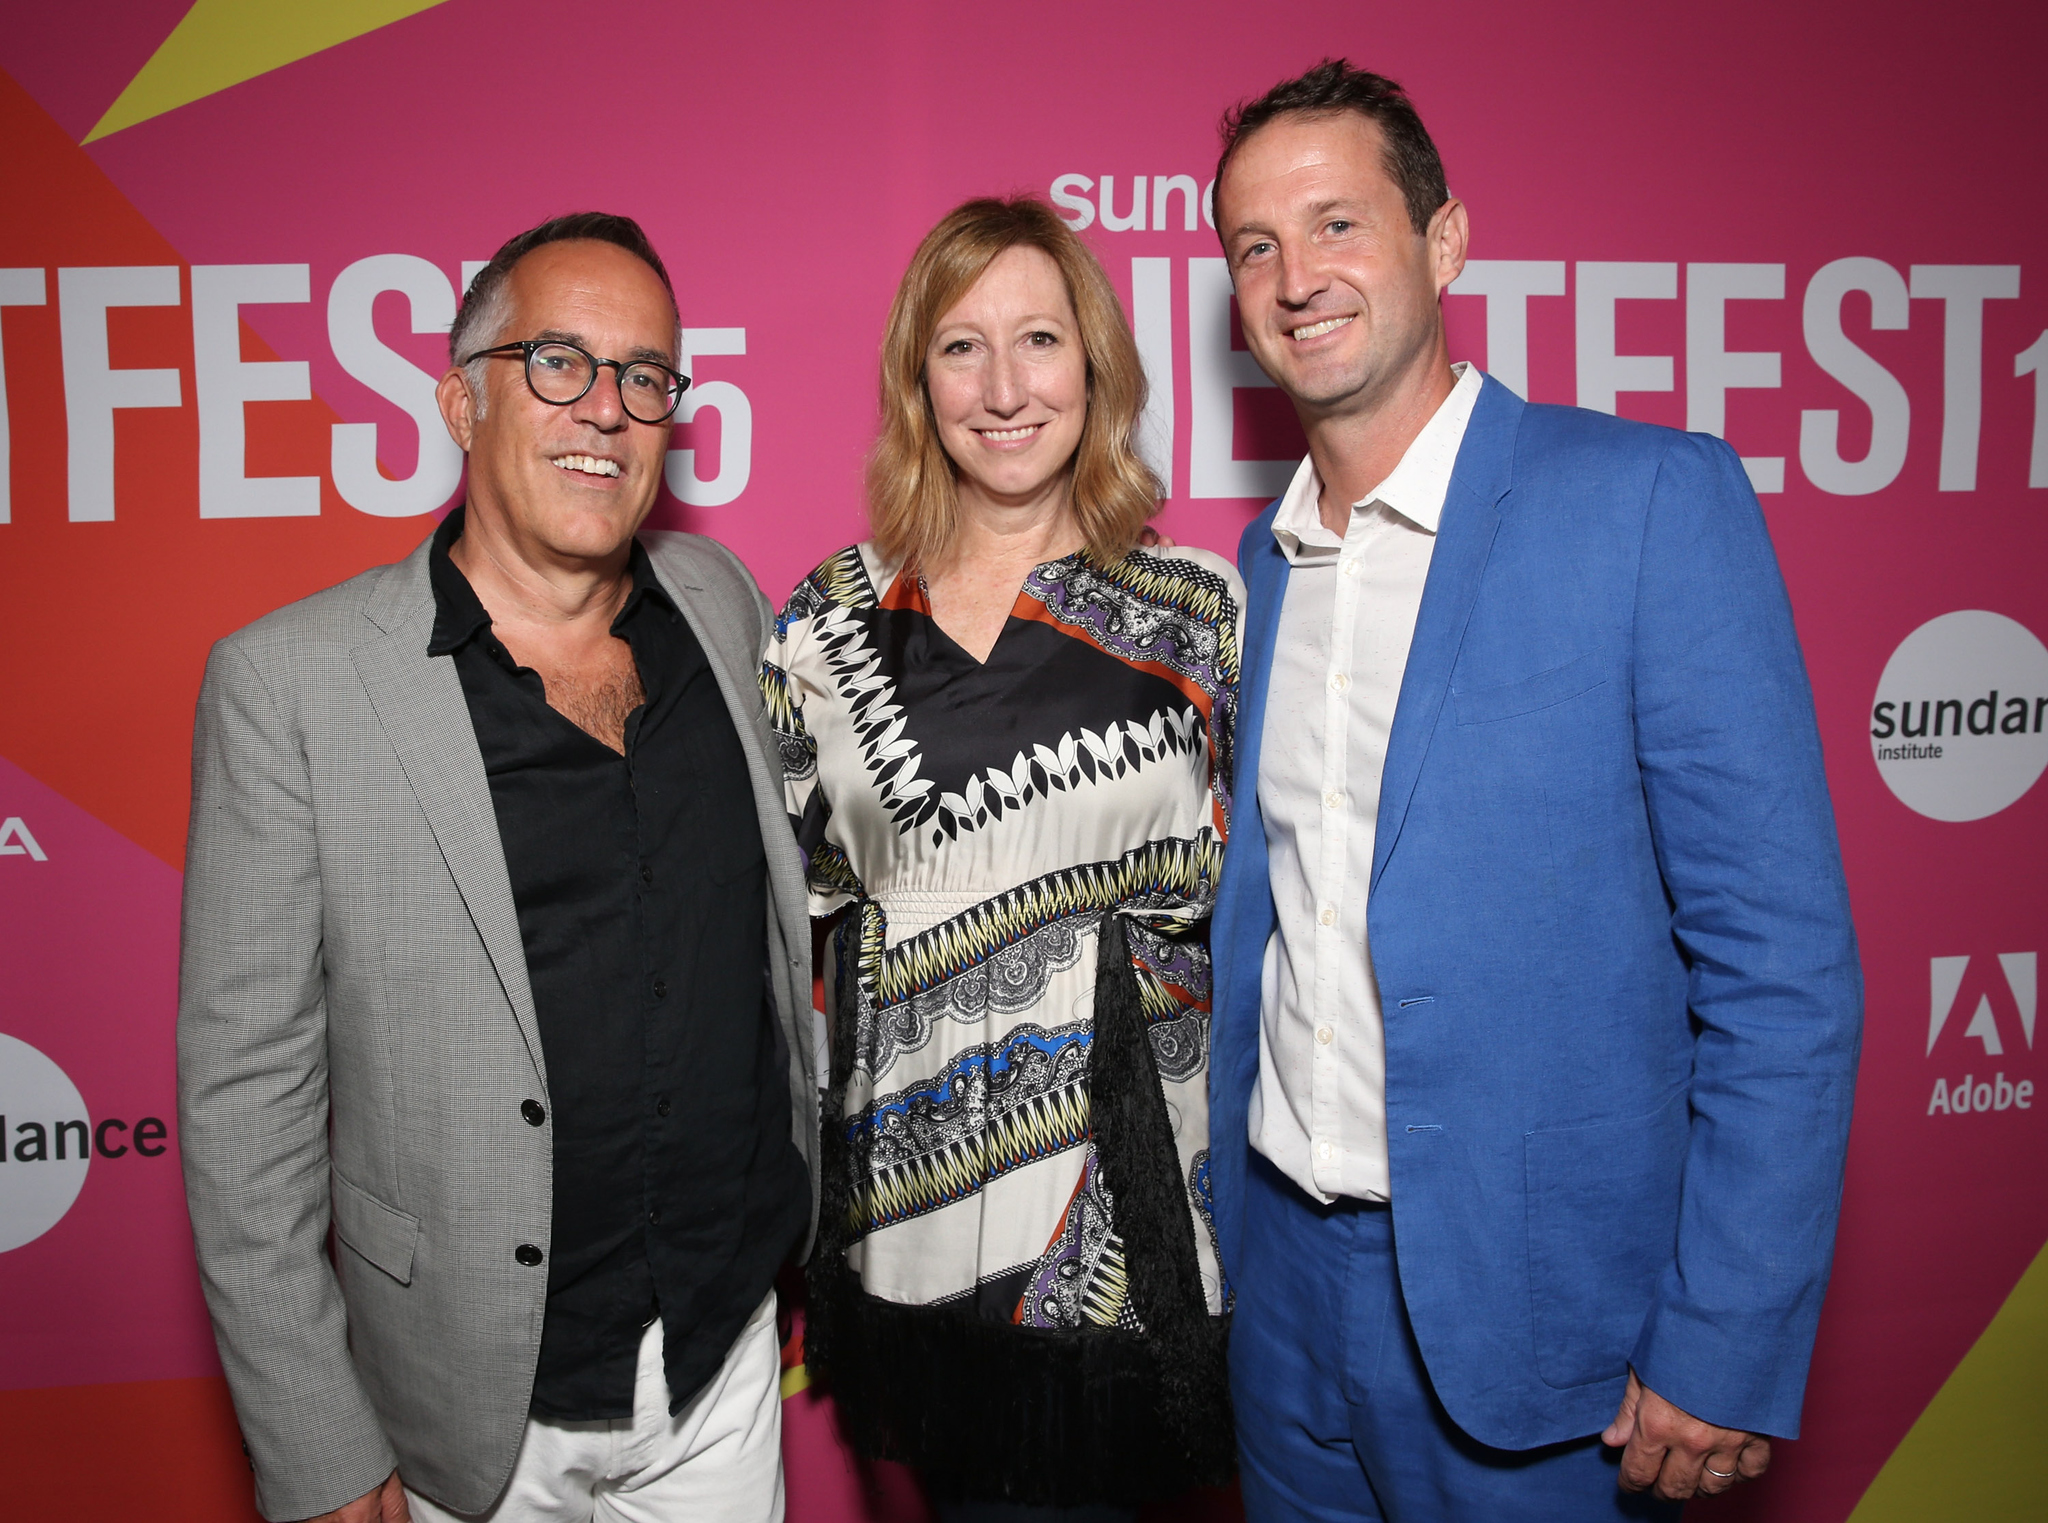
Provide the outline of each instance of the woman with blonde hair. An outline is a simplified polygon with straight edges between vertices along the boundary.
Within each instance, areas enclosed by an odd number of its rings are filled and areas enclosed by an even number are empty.
[[[763,675],[819,916],[842,914],[826,960],[832,1021],[821,1232],[811,1268],[807,1361],[828,1378],[856,1448],[918,1468],[944,1519],[1129,1517],[1138,1503],[1227,1478],[1235,1462],[1222,1345],[1229,1297],[1211,1234],[1207,1189],[1208,918],[1226,835],[1242,586],[1229,563],[1203,550],[1137,548],[1160,488],[1134,447],[1146,382],[1121,305],[1098,263],[1047,206],[1022,199],[969,201],[940,222],[918,249],[892,307],[882,351],[882,429],[866,477],[873,539],[832,556],[796,589],[780,619]]]

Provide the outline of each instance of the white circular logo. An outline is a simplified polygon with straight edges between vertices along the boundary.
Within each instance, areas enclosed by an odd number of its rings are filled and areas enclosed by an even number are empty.
[[[0,1148],[6,1151],[0,1166],[0,1252],[15,1249],[42,1236],[60,1221],[80,1194],[90,1162],[90,1120],[80,1093],[60,1067],[36,1048],[0,1033]]]
[[[1879,682],[1871,712],[1872,753],[1882,777],[1898,799],[1923,816],[1946,821],[1973,821],[2002,811],[2027,793],[2048,763],[2048,650],[2027,627],[2002,615],[1979,609],[1946,613],[1914,630],[1893,653]]]

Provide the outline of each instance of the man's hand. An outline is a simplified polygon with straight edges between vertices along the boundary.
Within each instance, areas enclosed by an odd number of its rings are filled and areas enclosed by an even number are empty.
[[[411,1523],[411,1515],[398,1473],[395,1469],[381,1486],[340,1508],[307,1520],[306,1523]]]
[[[1704,1423],[1647,1389],[1631,1368],[1627,1388],[1614,1421],[1601,1436],[1603,1444],[1624,1448],[1618,1481],[1624,1490],[1636,1492],[1654,1487],[1656,1495],[1669,1501],[1716,1495],[1739,1482],[1762,1476],[1770,1463],[1770,1442],[1766,1437]]]

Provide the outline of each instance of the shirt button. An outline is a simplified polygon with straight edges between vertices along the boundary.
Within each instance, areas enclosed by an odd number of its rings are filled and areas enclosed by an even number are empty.
[[[1356,577],[1359,573],[1359,561],[1355,558],[1348,558],[1342,561],[1342,573],[1348,577]]]
[[[1344,796],[1342,792],[1337,790],[1330,790],[1325,793],[1323,801],[1328,809],[1335,810],[1342,809],[1344,802]]]
[[[643,884],[651,885],[654,880],[654,874],[652,868],[643,866],[640,875]]]
[[[1332,1146],[1328,1141],[1318,1142],[1318,1153],[1320,1157],[1326,1160],[1330,1158],[1333,1152]]]
[[[1335,924],[1337,917],[1335,908],[1325,907],[1319,912],[1318,921],[1324,926],[1331,926]]]
[[[659,1225],[661,1220],[661,1212],[657,1209],[649,1211],[649,1222],[653,1225]]]
[[[521,1115],[529,1125],[537,1127],[542,1125],[547,1117],[544,1107],[536,1101],[530,1098],[523,1101],[520,1107]]]
[[[515,1258],[518,1263],[527,1267],[539,1266],[544,1260],[543,1251],[536,1245],[529,1243],[519,1244],[515,1251]]]
[[[660,1098],[655,1108],[657,1116],[666,1117],[671,1113],[671,1102],[666,1098]]]
[[[1349,682],[1348,676],[1341,672],[1332,674],[1329,680],[1329,685],[1333,691],[1342,692],[1348,688]]]
[[[665,980],[657,977],[652,984],[652,992],[657,999],[665,998],[668,988]]]
[[[1334,1031],[1328,1026],[1322,1026],[1316,1032],[1316,1039],[1318,1043],[1327,1046],[1334,1040]]]

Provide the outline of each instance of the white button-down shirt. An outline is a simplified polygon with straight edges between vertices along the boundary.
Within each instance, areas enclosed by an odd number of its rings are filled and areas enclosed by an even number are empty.
[[[1248,1117],[1252,1145],[1306,1192],[1326,1203],[1341,1196],[1389,1199],[1383,1015],[1369,950],[1366,913],[1383,766],[1404,671],[1452,471],[1482,380],[1477,369],[1460,364],[1455,388],[1385,480],[1354,507],[1341,540],[1320,521],[1321,483],[1311,460],[1303,460],[1274,519],[1273,534],[1291,565],[1272,666],[1257,785],[1278,920],[1264,956],[1259,1074]]]

